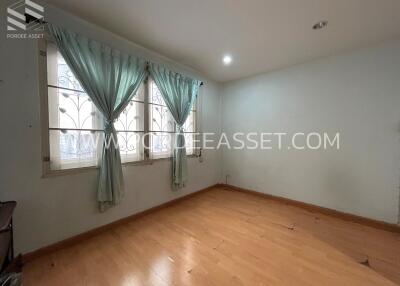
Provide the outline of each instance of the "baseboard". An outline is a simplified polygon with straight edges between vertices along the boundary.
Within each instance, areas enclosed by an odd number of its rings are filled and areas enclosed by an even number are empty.
[[[210,190],[216,187],[221,187],[220,183],[212,186],[205,188],[189,194],[167,202],[143,211],[99,227],[66,239],[22,255],[22,259],[23,263],[27,263],[33,260],[50,253],[76,244],[82,241],[97,235],[117,226],[133,220],[145,215],[170,206],[199,194]]]
[[[286,198],[263,193],[252,190],[242,188],[227,184],[218,184],[218,186],[223,188],[232,190],[251,194],[259,196],[284,203],[290,205],[298,207],[312,212],[324,214],[344,220],[353,222],[379,229],[397,233],[400,233],[400,225],[393,224],[364,217],[335,210],[307,203]]]
[[[113,228],[119,225],[138,218],[145,215],[175,204],[179,202],[215,188],[223,188],[229,190],[237,191],[259,196],[286,204],[302,208],[311,212],[320,213],[341,219],[380,229],[397,233],[400,233],[400,225],[392,224],[339,211],[286,198],[263,193],[226,184],[218,184],[211,186],[173,200],[167,202],[151,208],[97,228],[88,231],[33,251],[22,255],[23,264],[50,253],[76,244]]]

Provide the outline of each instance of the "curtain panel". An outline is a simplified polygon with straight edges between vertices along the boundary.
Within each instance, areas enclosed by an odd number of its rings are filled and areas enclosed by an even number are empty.
[[[172,183],[173,189],[178,189],[183,187],[187,181],[188,176],[186,152],[185,143],[185,139],[183,131],[183,126],[189,114],[195,100],[196,99],[201,82],[195,79],[193,79],[171,71],[163,67],[153,63],[149,63],[149,68],[150,76],[152,77],[160,91],[166,104],[174,119],[176,126],[175,142],[173,148],[172,173]]]
[[[115,129],[113,123],[128,104],[135,94],[146,75],[146,61],[121,52],[103,44],[92,40],[60,27],[48,23],[48,30],[53,37],[57,45],[60,52],[85,91],[104,117],[104,135],[105,135],[100,164],[100,169],[98,191],[97,196],[100,210],[103,211],[110,206],[118,204],[123,195],[123,181],[121,161],[116,130]]]

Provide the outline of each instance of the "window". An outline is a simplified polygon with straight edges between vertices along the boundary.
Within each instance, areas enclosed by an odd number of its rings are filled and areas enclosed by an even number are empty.
[[[171,156],[173,143],[174,143],[174,135],[176,131],[174,120],[166,105],[162,96],[154,81],[150,80],[149,83],[149,115],[150,121],[149,125],[150,139],[150,155],[154,158],[162,158]],[[196,104],[194,104],[190,113],[184,125],[183,129],[185,136],[187,155],[193,155],[195,150],[194,145],[195,140],[194,139],[196,128],[196,120],[195,122],[196,114]]]
[[[103,117],[85,92],[59,52],[55,44],[48,42],[41,48],[42,52],[45,69],[41,72],[47,75],[44,83],[46,90],[42,106],[46,114],[43,118],[45,129],[43,133],[44,141],[44,161],[48,163],[48,170],[58,170],[97,166],[101,154],[103,142]],[[119,148],[122,162],[137,162],[152,159],[167,158],[172,156],[172,146],[176,129],[174,121],[154,81],[148,78],[139,88],[136,94],[114,124],[118,137]],[[196,107],[195,103],[184,126],[184,130],[188,155],[193,155],[195,151],[196,116],[197,112]]]
[[[102,129],[102,124],[101,115],[82,88],[64,60],[53,44],[47,45],[47,77],[48,127],[50,154],[50,169],[67,169],[71,168],[92,166],[97,164],[100,148],[97,147],[103,142],[98,142],[100,129]]]
[[[145,100],[145,87],[143,83],[139,88],[137,92],[128,105],[122,112],[119,117],[114,123],[114,126],[117,131],[119,147],[122,162],[131,162],[144,160],[144,145],[143,138],[145,131],[144,124]]]
[[[159,90],[154,82],[155,81],[150,80],[149,87],[149,115],[150,155],[153,158],[161,158],[170,156],[172,151],[172,146],[174,137],[172,136],[175,130],[174,120],[165,103]]]

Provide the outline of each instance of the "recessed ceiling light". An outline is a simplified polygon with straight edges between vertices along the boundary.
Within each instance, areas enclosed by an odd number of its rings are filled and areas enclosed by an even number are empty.
[[[314,26],[313,24],[313,29],[316,30],[318,30],[324,28],[328,25],[328,21],[325,20],[317,22]]]
[[[227,65],[231,64],[232,61],[232,57],[229,55],[225,55],[223,58],[223,62],[226,66]]]

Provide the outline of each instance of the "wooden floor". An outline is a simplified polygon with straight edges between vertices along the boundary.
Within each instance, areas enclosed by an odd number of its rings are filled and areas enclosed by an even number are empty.
[[[250,194],[216,188],[114,228],[110,231],[84,241],[79,244],[35,260],[24,267],[24,285],[58,285],[107,285],[118,286],[141,285],[281,285],[400,285],[400,235],[315,213]]]

